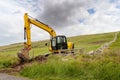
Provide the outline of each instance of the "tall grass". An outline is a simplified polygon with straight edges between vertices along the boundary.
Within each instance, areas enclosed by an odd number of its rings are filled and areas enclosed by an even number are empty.
[[[119,47],[118,49],[119,45],[118,43],[120,42],[118,39],[112,46],[111,47],[105,51],[104,50],[105,54],[97,55],[89,56],[91,55],[82,54],[78,54],[73,56],[69,55],[65,56],[59,55],[49,56],[48,60],[42,63],[37,63],[37,62],[25,67],[20,73],[23,77],[24,76],[37,80],[120,80],[120,62]],[[114,33],[110,33],[108,34],[98,34],[94,35],[78,36],[70,38],[68,38],[68,41],[71,41],[75,43],[75,48],[83,48],[87,51],[93,50],[98,48],[99,47],[103,44],[112,40],[114,36]],[[17,54],[16,56],[17,51],[23,47],[23,44],[12,44],[14,45],[5,46],[0,48],[0,50],[4,51],[5,52],[0,52],[0,68],[3,68],[10,67],[11,64],[17,61]],[[37,42],[33,43],[33,47],[30,53],[35,53],[34,55],[36,56],[37,55],[48,52],[48,47],[45,47],[43,46],[46,41],[41,41],[43,42]],[[120,33],[119,36],[120,38]],[[32,51],[33,49],[33,52]]]
[[[91,55],[83,54],[78,54],[74,56],[50,56],[48,61],[44,63],[38,64],[40,63],[35,63],[30,66],[25,67],[21,72],[21,75],[24,76],[29,77],[36,80],[120,80],[120,50],[119,46],[120,40],[120,34],[118,34],[118,38],[117,38],[116,42],[113,43],[109,48],[104,51],[104,54]]]
[[[30,66],[25,67],[21,72],[21,76],[22,75],[26,77],[29,77],[36,80],[119,80],[120,78],[120,64],[115,61],[114,58],[116,57],[109,56],[108,58],[108,55],[95,55],[94,57],[89,55],[85,55],[86,54],[82,55],[78,55],[72,57],[72,59],[69,55],[69,57],[58,56],[50,57],[48,61],[44,63],[35,63]],[[58,58],[53,58],[56,57]]]
[[[9,54],[6,54],[0,53],[0,68],[7,68],[11,67],[11,65],[18,61],[17,58],[17,56],[12,54],[13,55]]]

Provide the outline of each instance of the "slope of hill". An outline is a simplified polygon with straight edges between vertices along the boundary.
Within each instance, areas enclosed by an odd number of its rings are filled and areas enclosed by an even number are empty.
[[[117,39],[114,43],[110,45],[110,47],[105,50],[104,51],[105,54],[99,54],[93,55],[83,54],[69,55],[65,56],[61,55],[52,55],[48,57],[48,60],[42,63],[35,62],[30,64],[30,65],[24,67],[20,73],[23,76],[31,78],[37,80],[77,80],[86,80],[90,79],[91,80],[118,80],[120,79],[119,74],[120,76],[120,64],[119,66],[120,60],[120,56],[119,52],[120,50],[119,46],[120,40],[120,34],[119,32]],[[105,43],[110,41],[113,40],[115,33],[105,33],[101,34],[89,35],[81,36],[77,36],[68,38],[68,41],[71,41],[75,43],[75,48],[84,48],[85,52],[86,52],[97,49],[99,47]],[[23,44],[13,44],[11,45],[0,47],[0,68],[3,68],[8,67],[13,63],[17,61],[17,57],[16,55],[17,51],[23,47]],[[46,40],[41,42],[42,41],[34,42],[33,44],[33,48],[31,51],[31,55],[34,51],[35,55],[34,53],[35,56],[43,53],[47,53],[48,51],[48,47],[44,46],[45,43],[49,41],[47,40]]]
[[[113,43],[107,49],[103,51],[103,54],[96,54],[92,55],[84,54],[77,54],[73,56],[74,55],[61,56],[63,55],[53,56],[49,56],[47,62],[43,63],[35,63],[31,64],[33,65],[27,66],[22,70],[20,74],[23,76],[31,78],[37,80],[119,80],[120,78],[120,45],[120,32],[117,37],[117,40]],[[91,40],[92,44],[94,41]],[[98,38],[99,37],[95,38],[94,39],[94,40]],[[100,37],[99,40],[101,39]],[[106,38],[105,36],[104,38]],[[95,49],[94,47],[93,49]],[[87,42],[86,43],[87,45]]]
[[[70,37],[69,36],[68,41],[70,41],[74,42],[75,46],[75,48],[81,48],[85,49],[85,52],[89,52],[88,51],[96,49],[103,44],[113,39],[114,35],[114,33],[105,33],[101,34],[87,35],[80,36]],[[5,46],[1,46],[0,49],[0,64],[1,62],[0,66],[3,67],[5,66],[2,64],[6,63],[10,63],[10,64],[6,66],[8,66],[12,63],[17,61],[17,57],[16,53],[21,49],[24,47],[23,43],[15,43],[17,44],[13,44]],[[34,42],[32,43],[32,47],[33,47],[31,51],[30,50],[31,58],[34,54],[34,56],[50,52],[48,50],[48,46],[45,46],[45,43],[50,41],[46,40],[43,40],[45,41],[40,41]],[[9,55],[9,59],[8,57]]]
[[[112,40],[113,36],[114,38],[114,33],[104,33],[102,34],[85,35],[79,36],[70,37],[69,36],[68,41],[71,41],[75,43],[75,48],[85,48],[87,51],[93,49],[97,49],[95,48],[100,46],[100,45],[109,41]],[[24,47],[23,44],[24,43],[15,43],[17,44],[13,44],[5,46],[0,46],[0,52],[5,52],[18,51]],[[48,52],[48,50],[46,49],[49,48],[45,46],[45,43],[49,42],[49,40],[45,40],[43,41],[37,41],[32,43],[32,49],[35,50],[33,49],[38,49],[39,47],[39,51],[42,51],[41,48],[45,48],[43,49],[47,50],[46,52]]]

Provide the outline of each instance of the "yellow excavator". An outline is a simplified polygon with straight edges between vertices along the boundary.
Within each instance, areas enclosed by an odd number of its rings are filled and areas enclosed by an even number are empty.
[[[24,48],[20,51],[18,53],[18,57],[19,57],[21,61],[28,61],[29,59],[29,52],[31,49],[31,30],[30,25],[32,24],[38,27],[39,28],[40,28],[48,32],[50,35],[51,36],[50,41],[49,51],[53,53],[58,53],[59,51],[59,50],[63,49],[67,49],[72,50],[74,47],[74,43],[72,42],[67,42],[67,40],[66,36],[62,35],[59,35],[57,36],[55,31],[51,27],[44,23],[39,21],[39,20],[36,19],[30,16],[26,13],[24,15],[24,39],[26,40],[27,39],[26,43],[25,41],[24,44]]]

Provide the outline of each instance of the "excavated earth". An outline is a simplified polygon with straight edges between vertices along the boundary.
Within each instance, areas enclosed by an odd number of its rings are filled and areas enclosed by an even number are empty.
[[[25,67],[25,66],[30,64],[36,61],[40,63],[46,61],[48,56],[49,55],[45,56],[47,55],[40,55],[34,58],[29,61],[25,62],[21,62],[13,64],[11,67],[12,68],[6,69],[1,69],[0,72],[0,80],[31,80],[26,78],[20,77],[19,77],[11,75],[12,74],[16,74],[20,72],[23,67]]]
[[[32,63],[35,62],[35,61],[40,63],[46,61],[48,56],[49,55],[45,56],[47,55],[41,55],[37,56],[34,58],[30,60],[29,61],[16,63],[11,66],[11,68],[16,69],[14,70],[19,72],[24,66]]]

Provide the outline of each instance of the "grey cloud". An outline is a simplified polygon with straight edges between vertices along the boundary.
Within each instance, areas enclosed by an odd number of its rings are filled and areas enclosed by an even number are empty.
[[[82,6],[85,4],[81,1],[77,0],[76,1],[72,0],[68,1],[69,0],[63,0],[62,2],[58,1],[53,2],[55,1],[54,0],[50,1],[52,0],[44,0],[43,5],[43,11],[38,15],[39,19],[40,20],[44,21],[46,23],[55,27],[61,27],[68,26],[72,24],[74,24],[78,21],[75,19],[76,14],[76,12],[77,14],[81,7]]]
[[[90,7],[92,1],[90,0],[74,0],[76,1],[72,0],[59,0],[61,1],[55,0],[37,0],[33,1],[35,0],[32,0],[28,1],[16,1],[20,4],[25,8],[31,11],[38,16],[32,16],[35,17],[41,21],[49,25],[54,27],[55,28],[69,26],[73,25],[77,23],[79,23],[79,17],[80,19],[84,11],[83,10],[82,12],[83,8]],[[81,9],[82,7],[82,11]],[[87,9],[86,10],[87,12]]]

